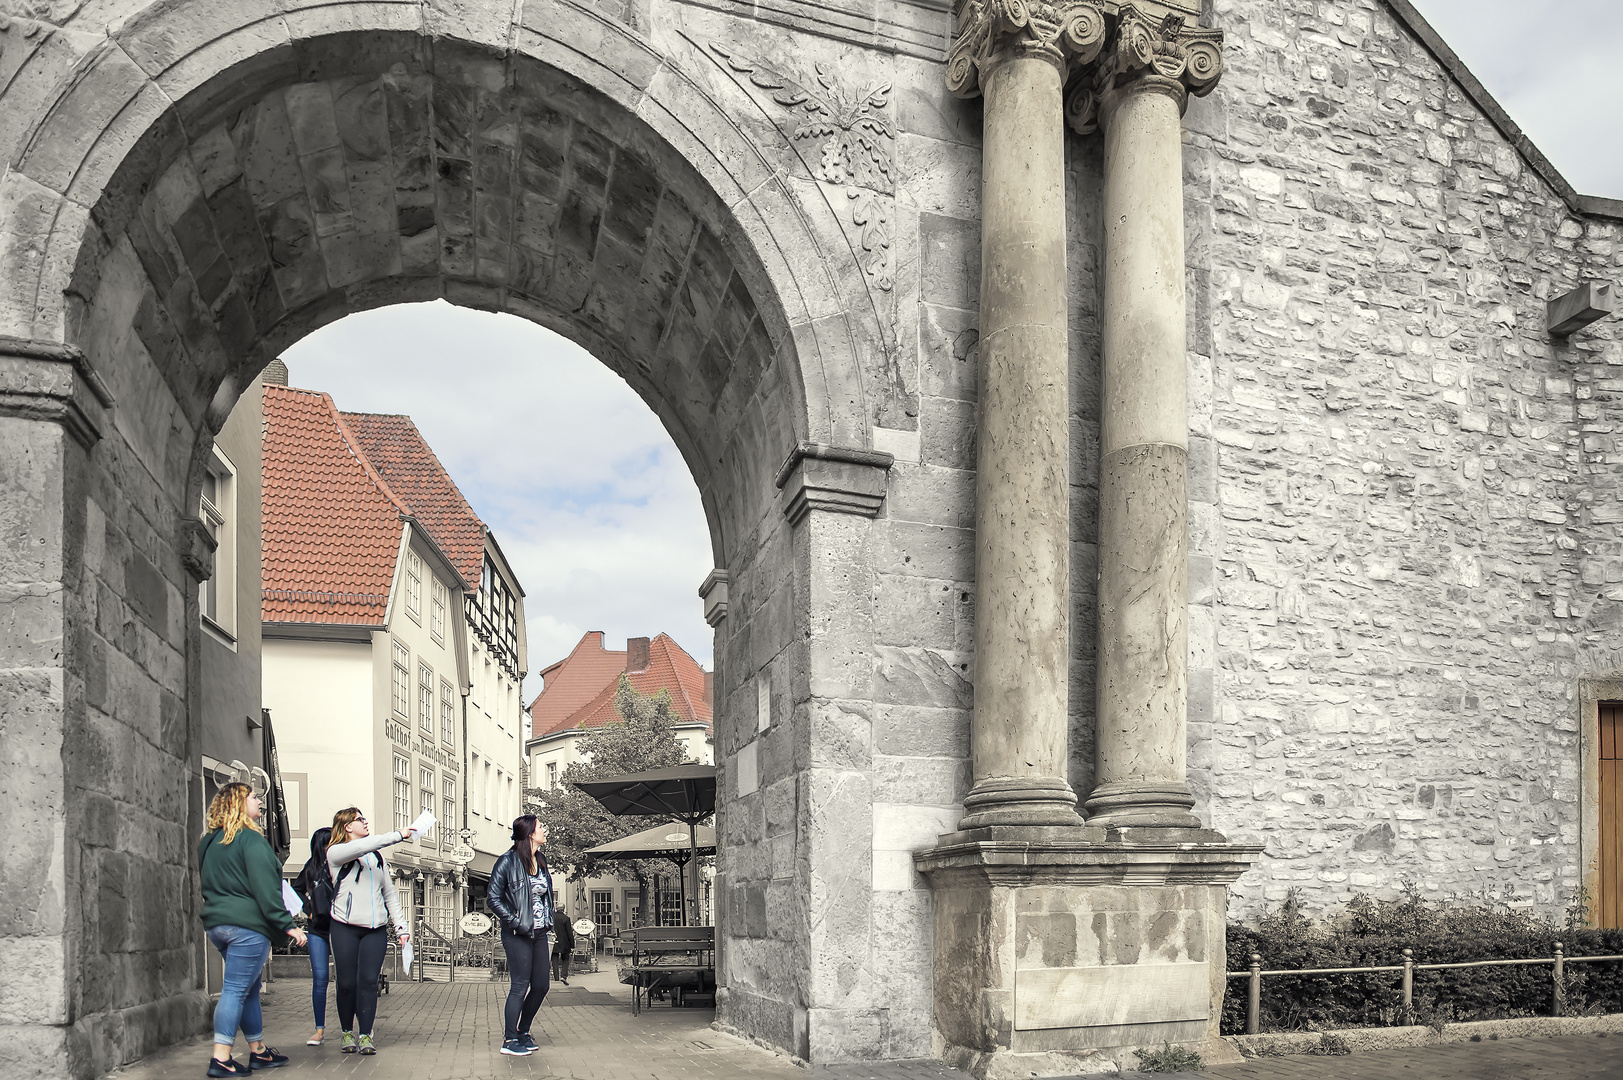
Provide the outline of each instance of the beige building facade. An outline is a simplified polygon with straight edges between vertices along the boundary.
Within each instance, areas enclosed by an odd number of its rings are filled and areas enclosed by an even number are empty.
[[[265,439],[264,698],[276,719],[284,786],[298,798],[298,829],[285,871],[292,876],[310,855],[309,838],[345,806],[359,806],[375,832],[402,830],[424,810],[438,819],[434,829],[385,853],[417,918],[447,934],[465,905],[461,864],[454,860],[464,784],[462,702],[469,683],[467,626],[460,614],[467,584],[445,551],[369,459],[365,422],[339,412],[328,395],[273,385],[266,390]]]

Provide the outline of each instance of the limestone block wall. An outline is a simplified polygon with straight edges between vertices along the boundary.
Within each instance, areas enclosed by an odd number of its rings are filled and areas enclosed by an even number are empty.
[[[1267,857],[1234,887],[1233,912],[1250,916],[1294,886],[1317,908],[1413,879],[1429,897],[1470,893],[1559,914],[1579,886],[1585,791],[1580,791],[1579,679],[1616,675],[1619,517],[1612,395],[1623,344],[1606,322],[1564,344],[1545,334],[1544,302],[1586,278],[1619,279],[1618,221],[1576,214],[1384,2],[1283,3],[1217,0],[1215,19],[1227,32],[1224,80],[1214,97],[1192,103],[1186,124],[1191,283],[1191,487],[1193,512],[1191,767],[1213,825],[1235,838],[1265,843]],[[1193,690],[1209,671],[1210,706]]]

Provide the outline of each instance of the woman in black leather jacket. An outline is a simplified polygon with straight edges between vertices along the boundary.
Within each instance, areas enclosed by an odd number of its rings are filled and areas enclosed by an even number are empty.
[[[550,985],[550,932],[553,922],[554,897],[550,873],[540,849],[546,840],[546,831],[534,815],[523,815],[513,821],[513,847],[499,858],[493,868],[487,894],[488,906],[501,922],[501,936],[511,980],[505,1007],[505,1027],[501,1054],[523,1057],[539,1048],[528,1031]]]

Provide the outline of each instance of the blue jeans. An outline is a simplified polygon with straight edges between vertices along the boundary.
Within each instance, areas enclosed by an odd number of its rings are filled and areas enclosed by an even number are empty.
[[[327,936],[310,933],[307,937],[307,944],[312,970],[312,998],[315,1026],[319,1028],[325,1028],[326,1002],[330,976],[329,969],[330,945]]]
[[[214,1043],[224,1045],[234,1045],[237,1029],[241,1029],[250,1044],[262,1040],[263,1022],[260,995],[260,974],[270,955],[270,942],[264,935],[239,926],[221,925],[208,929],[207,936],[224,958],[222,993],[214,1013]]]

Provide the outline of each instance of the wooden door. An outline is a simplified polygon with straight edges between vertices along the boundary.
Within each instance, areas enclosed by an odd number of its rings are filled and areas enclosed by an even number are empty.
[[[1599,927],[1623,927],[1623,787],[1620,783],[1619,749],[1623,741],[1623,702],[1606,702],[1599,705],[1599,895],[1593,898],[1593,917]]]

